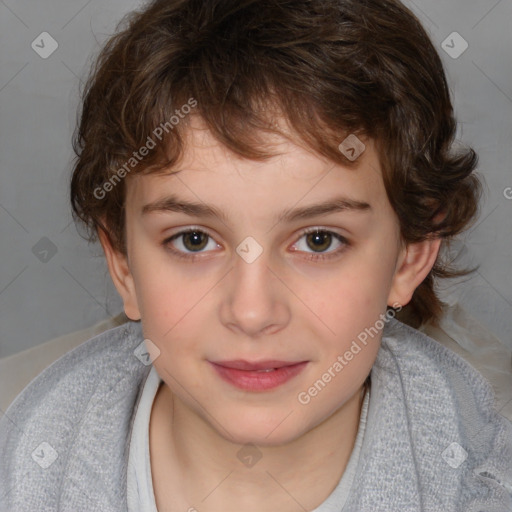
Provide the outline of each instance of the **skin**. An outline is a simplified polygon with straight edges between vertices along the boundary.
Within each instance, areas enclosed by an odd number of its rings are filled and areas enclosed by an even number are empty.
[[[406,305],[435,262],[441,240],[435,239],[406,246],[400,242],[398,221],[385,193],[378,156],[372,140],[365,140],[366,147],[355,170],[330,162],[297,143],[273,137],[269,141],[280,154],[262,163],[238,158],[217,142],[197,119],[192,119],[188,132],[187,149],[176,173],[130,177],[127,183],[126,210],[127,256],[113,250],[106,236],[100,235],[114,284],[123,299],[126,314],[133,320],[141,319],[144,335],[161,351],[153,364],[164,382],[156,395],[150,421],[150,450],[154,489],[158,510],[239,511],[285,511],[312,510],[326,499],[342,477],[355,441],[362,404],[362,386],[377,356],[381,335],[375,337],[305,406],[296,398],[323,375],[364,329],[374,325],[388,305]],[[262,392],[241,391],[222,380],[208,362],[231,359],[309,361],[303,372],[278,388]],[[370,204],[367,210],[345,210],[287,222],[273,220],[280,211],[322,203],[339,196]],[[143,206],[172,194],[183,200],[214,206],[227,218],[190,216],[182,212],[158,211],[142,214]],[[238,255],[235,249],[250,235],[264,250],[251,264]],[[236,454],[247,442],[256,445],[262,457],[253,467],[245,467]],[[200,252],[195,252],[189,235],[161,244],[172,236],[192,226],[208,234],[199,237]],[[307,228],[319,228],[326,237],[318,241],[302,233]],[[175,250],[196,259],[180,258],[170,250]],[[348,243],[342,243],[328,233],[340,234]],[[313,261],[312,254],[332,257]]]

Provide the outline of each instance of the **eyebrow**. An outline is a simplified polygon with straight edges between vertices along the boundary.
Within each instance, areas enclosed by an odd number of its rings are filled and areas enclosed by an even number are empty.
[[[343,197],[337,197],[325,202],[297,208],[284,210],[276,216],[275,222],[292,222],[297,220],[306,219],[323,215],[346,211],[359,211],[363,212],[372,210],[371,204],[364,202]],[[182,200],[173,195],[171,195],[147,204],[142,207],[141,215],[143,215],[153,212],[176,212],[185,214],[191,216],[207,218],[218,217],[227,223],[229,222],[226,213],[213,206],[202,203],[195,203]]]

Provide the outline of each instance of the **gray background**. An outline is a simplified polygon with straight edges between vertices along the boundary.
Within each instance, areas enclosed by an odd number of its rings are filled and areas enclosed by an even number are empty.
[[[72,158],[71,137],[75,125],[79,83],[84,77],[91,58],[124,13],[138,6],[141,2],[114,0],[54,0],[50,1],[0,0],[1,75],[0,80],[0,180],[0,357],[4,357],[97,322],[122,310],[122,304],[109,278],[100,245],[90,246],[79,236],[71,219],[68,190]],[[459,125],[459,138],[476,149],[480,157],[479,169],[488,184],[479,222],[462,237],[454,252],[462,263],[480,263],[479,272],[461,282],[444,287],[444,294],[457,301],[512,349],[512,193],[511,152],[512,102],[512,39],[511,34],[512,0],[459,0],[451,1],[417,0],[404,2],[419,16],[443,58],[453,94]],[[48,58],[43,58],[31,47],[33,40],[43,53],[51,48],[48,38],[41,44],[42,32],[47,32],[58,42],[58,48]],[[457,58],[464,42],[452,32],[457,32],[470,46]],[[451,57],[442,47],[450,47]]]

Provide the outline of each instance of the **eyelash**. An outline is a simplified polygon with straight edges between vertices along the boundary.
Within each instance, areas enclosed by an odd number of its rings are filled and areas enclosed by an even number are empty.
[[[301,232],[296,243],[305,236],[311,233],[318,233],[331,235],[343,245],[333,252],[325,253],[307,253],[306,259],[310,261],[325,261],[337,257],[351,245],[347,239],[341,235],[328,229],[316,228],[309,228]],[[171,247],[171,242],[184,235],[191,233],[201,233],[213,240],[213,237],[201,228],[190,227],[173,235],[162,242],[163,247],[177,257],[189,261],[194,261],[201,258],[203,253],[199,252],[194,254],[190,253],[184,253]]]

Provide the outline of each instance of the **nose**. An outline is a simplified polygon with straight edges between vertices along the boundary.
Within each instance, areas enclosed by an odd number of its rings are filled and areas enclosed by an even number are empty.
[[[220,308],[220,318],[223,325],[231,330],[252,338],[275,333],[286,327],[290,320],[290,310],[288,302],[290,293],[280,279],[278,272],[270,268],[267,255],[265,251],[254,261],[248,262],[238,255],[234,256],[234,268],[226,277],[227,281],[224,285]]]

